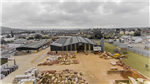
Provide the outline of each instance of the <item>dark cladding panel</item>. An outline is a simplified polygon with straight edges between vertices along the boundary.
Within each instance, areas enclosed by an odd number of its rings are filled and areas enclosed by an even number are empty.
[[[57,50],[55,51],[62,51],[62,47],[57,47]]]
[[[68,51],[71,51],[71,45],[68,45]]]
[[[72,51],[75,51],[75,44],[72,44]]]
[[[64,46],[64,51],[66,51],[66,46]]]
[[[90,44],[90,50],[93,50],[93,46],[94,45]]]
[[[51,51],[57,51],[57,47],[56,46],[52,46],[51,44],[50,49],[51,47]]]

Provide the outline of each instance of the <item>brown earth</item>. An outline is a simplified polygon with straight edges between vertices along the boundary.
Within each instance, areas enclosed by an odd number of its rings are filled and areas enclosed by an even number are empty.
[[[79,62],[79,64],[63,65],[55,64],[57,65],[49,66],[37,66],[38,62],[34,61],[33,63],[30,62],[36,59],[34,58],[36,58],[44,52],[45,55],[49,50],[49,48],[46,49],[41,51],[35,54],[26,55],[20,56],[13,56],[11,57],[16,59],[16,63],[19,65],[19,69],[13,72],[3,79],[1,81],[2,84],[12,84],[12,81],[16,75],[23,75],[25,71],[29,69],[30,68],[35,67],[41,71],[46,70],[56,70],[58,71],[66,69],[71,69],[75,71],[82,71],[84,75],[83,76],[89,83],[90,84],[113,84],[117,78],[119,80],[125,79],[119,74],[113,74],[109,75],[107,74],[107,70],[110,70],[111,67],[115,67],[111,65],[110,62],[113,62],[118,61],[114,59],[106,60],[103,58],[99,58],[99,56],[92,53],[86,55],[82,52],[80,52],[76,55]],[[124,69],[123,68],[119,66],[114,66],[116,67],[120,70]],[[44,61],[47,57],[45,57],[40,61]],[[11,64],[11,62],[8,63]]]

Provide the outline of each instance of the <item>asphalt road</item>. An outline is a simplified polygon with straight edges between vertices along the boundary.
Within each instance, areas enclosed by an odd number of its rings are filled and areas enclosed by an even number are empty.
[[[113,42],[112,44],[116,46],[125,46],[128,50],[141,55],[145,56],[150,58],[150,51],[149,50],[139,49],[134,47],[130,48],[129,49],[128,44],[126,44],[118,42]],[[94,39],[93,40],[99,41],[101,40]],[[110,42],[106,41],[104,41],[108,43]]]

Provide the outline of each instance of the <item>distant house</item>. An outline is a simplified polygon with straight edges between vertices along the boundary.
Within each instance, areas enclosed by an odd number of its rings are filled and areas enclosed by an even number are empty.
[[[142,38],[137,38],[135,41],[135,43],[137,43],[142,42]]]
[[[29,36],[35,36],[35,34],[29,34]]]
[[[142,42],[143,39],[139,37],[131,37],[131,40],[135,42],[136,43]]]
[[[129,34],[132,35],[134,34],[134,31],[130,31]]]
[[[128,40],[132,37],[130,36],[129,36],[124,35],[120,37],[126,41],[130,41]]]
[[[26,39],[18,39],[13,41],[15,42],[13,43],[18,44],[22,44],[26,42],[28,40]]]
[[[14,41],[16,39],[14,38],[4,38],[5,41]]]
[[[21,46],[23,44],[8,44],[7,47],[10,48],[15,48]]]
[[[125,34],[125,32],[124,31],[120,31],[120,34]]]
[[[126,31],[125,33],[126,35],[129,34],[129,31]]]

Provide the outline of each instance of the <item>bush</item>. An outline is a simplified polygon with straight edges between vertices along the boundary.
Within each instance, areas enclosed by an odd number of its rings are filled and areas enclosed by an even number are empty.
[[[35,39],[33,37],[29,37],[28,39]]]
[[[6,44],[7,42],[3,39],[1,39],[1,44]]]
[[[39,39],[43,37],[39,34],[37,34],[33,37],[36,39]]]

